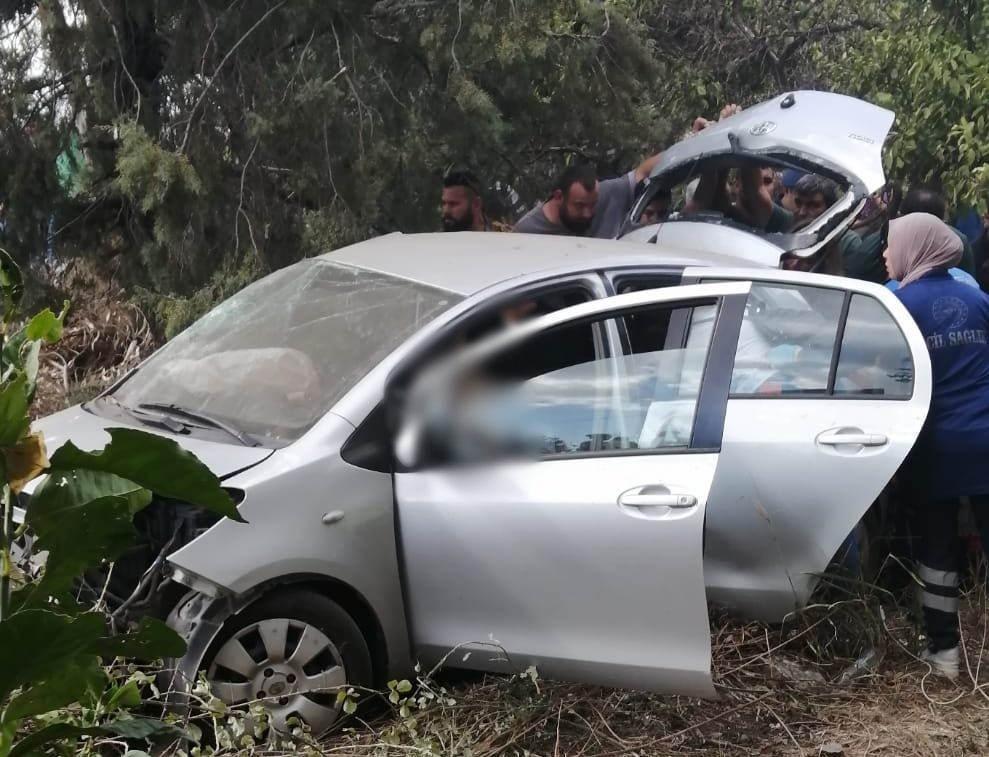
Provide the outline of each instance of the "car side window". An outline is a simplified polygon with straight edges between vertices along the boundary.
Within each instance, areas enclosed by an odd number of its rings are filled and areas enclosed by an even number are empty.
[[[830,368],[844,301],[844,293],[838,290],[810,287],[754,283],[748,299],[737,346],[730,393],[735,396],[799,396],[828,394]]]
[[[505,454],[521,454],[550,459],[585,454],[607,454],[688,447],[711,333],[684,346],[677,340],[675,348],[666,348],[665,333],[625,355],[608,356],[562,347],[582,341],[573,335],[586,333],[596,325],[584,323],[544,332],[495,356],[458,383],[458,390],[451,393],[450,455],[453,461],[478,461]],[[654,307],[635,311],[636,318],[653,321],[661,332],[673,313],[684,308]],[[717,307],[713,304],[685,309],[707,314]],[[609,318],[595,322],[603,327]]]
[[[902,332],[889,312],[875,298],[855,293],[850,302],[838,359],[834,388],[834,396],[894,399],[908,399],[913,395],[914,367],[909,347]]]

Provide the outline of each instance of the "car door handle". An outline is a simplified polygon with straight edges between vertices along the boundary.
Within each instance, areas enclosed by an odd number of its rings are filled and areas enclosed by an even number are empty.
[[[817,440],[819,444],[830,446],[849,445],[856,445],[866,447],[876,447],[888,444],[888,438],[882,434],[873,434],[861,432],[844,432],[838,430],[834,431],[825,431],[818,435]]]
[[[624,493],[619,497],[618,503],[623,506],[640,508],[645,507],[689,508],[697,505],[697,499],[694,495],[682,494],[675,494],[667,492],[661,493],[643,493],[643,491],[654,487],[640,487]]]

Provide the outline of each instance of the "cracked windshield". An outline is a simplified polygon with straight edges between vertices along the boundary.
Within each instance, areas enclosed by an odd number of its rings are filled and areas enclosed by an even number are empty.
[[[285,443],[300,437],[366,372],[419,328],[458,300],[457,296],[405,280],[316,259],[298,263],[251,286],[207,314],[156,354],[112,395],[117,402],[130,409],[175,407],[227,424],[270,443]]]

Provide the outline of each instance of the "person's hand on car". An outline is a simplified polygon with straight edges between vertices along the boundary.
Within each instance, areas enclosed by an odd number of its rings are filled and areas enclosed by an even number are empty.
[[[707,119],[699,116],[694,119],[692,126],[693,133],[697,133],[708,127],[712,123]]]
[[[719,115],[719,120],[723,120],[741,112],[742,108],[738,104],[730,103],[723,107]]]

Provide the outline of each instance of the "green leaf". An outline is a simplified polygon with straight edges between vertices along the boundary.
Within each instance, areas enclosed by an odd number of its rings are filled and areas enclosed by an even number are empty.
[[[41,748],[53,743],[66,741],[70,739],[76,740],[84,736],[115,736],[127,739],[146,739],[156,736],[168,736],[189,741],[194,741],[187,732],[173,725],[148,718],[128,717],[98,726],[79,726],[63,722],[45,727],[18,742],[9,753],[9,757],[26,757],[40,752]]]
[[[139,430],[118,428],[108,430],[112,441],[100,452],[83,452],[69,441],[50,457],[52,470],[69,470],[78,469],[107,472],[136,483],[161,496],[186,502],[244,523],[230,496],[224,491],[215,475],[193,455],[179,446],[175,441]]]
[[[397,684],[397,691],[401,693],[407,693],[411,691],[413,687],[411,683],[407,680],[404,679]]]
[[[48,552],[42,581],[18,593],[18,601],[29,606],[47,601],[47,597],[56,596],[70,588],[72,581],[88,569],[98,566],[105,560],[113,561],[134,544],[137,535],[133,523],[133,515],[151,502],[151,492],[112,474],[91,471],[59,472],[50,473],[37,488],[28,503],[25,519],[36,535],[36,550]]]
[[[117,497],[126,500],[131,514],[136,514],[149,502],[147,490],[134,482],[103,471],[82,469],[68,471],[55,467],[54,456],[49,462],[49,475],[36,488],[28,506],[25,517],[27,522],[39,537],[77,510],[84,509],[90,502],[111,497]]]
[[[82,736],[104,735],[100,728],[79,726],[64,722],[59,722],[45,727],[20,740],[11,750],[8,757],[26,757],[43,753],[42,748],[50,744],[71,739],[75,740]]]
[[[104,732],[130,739],[145,739],[155,736],[165,735],[183,739],[189,741],[193,741],[192,737],[184,730],[176,726],[156,719],[141,717],[122,718],[102,726]]]
[[[112,693],[107,703],[107,707],[112,710],[118,708],[134,708],[140,705],[142,700],[139,686],[135,680],[129,680],[124,684],[116,688]]]
[[[77,702],[91,702],[96,700],[107,684],[106,674],[95,656],[82,656],[78,659],[66,662],[60,668],[56,675],[24,688],[21,693],[15,696],[4,710],[2,721],[8,722],[52,711]]]
[[[49,610],[23,610],[0,622],[0,701],[6,700],[15,688],[31,684],[37,685],[51,677],[56,679],[67,665],[77,664],[80,655],[90,653],[94,644],[106,634],[105,619],[97,613],[86,613],[75,617]]]
[[[0,392],[0,447],[9,447],[15,445],[29,427],[29,419],[27,414],[28,406],[27,377],[21,373],[5,385]]]
[[[168,657],[180,657],[186,652],[186,645],[181,636],[163,622],[155,618],[144,617],[136,629],[123,635],[99,638],[93,645],[94,651],[105,657],[121,656],[149,660]]]
[[[27,387],[26,391],[29,403],[35,393],[36,389],[37,377],[40,365],[40,359],[41,341],[29,342],[28,348],[22,358],[22,368],[27,380]]]
[[[42,340],[49,343],[57,342],[62,336],[64,320],[69,308],[69,303],[67,299],[63,304],[63,310],[56,316],[48,307],[36,314],[25,327],[25,335],[28,340]]]

